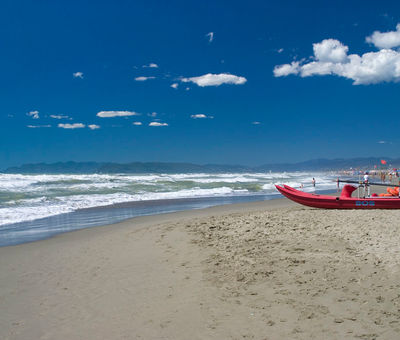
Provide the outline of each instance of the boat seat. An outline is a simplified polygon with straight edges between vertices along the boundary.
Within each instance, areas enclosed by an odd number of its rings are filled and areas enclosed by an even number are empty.
[[[351,197],[352,193],[358,188],[352,185],[346,184],[343,188],[340,197],[343,198],[347,198]]]

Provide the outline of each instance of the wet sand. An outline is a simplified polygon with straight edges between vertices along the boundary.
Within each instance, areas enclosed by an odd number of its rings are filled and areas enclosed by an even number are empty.
[[[375,339],[400,339],[400,211],[372,210],[368,211],[320,210],[303,207],[282,199],[270,201],[223,206],[163,215],[135,218],[118,224],[73,232],[45,240],[16,246],[0,248],[0,339]]]

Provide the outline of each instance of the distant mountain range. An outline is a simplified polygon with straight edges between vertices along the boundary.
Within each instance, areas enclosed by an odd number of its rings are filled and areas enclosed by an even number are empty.
[[[249,167],[230,165],[214,165],[212,164],[202,165],[187,163],[173,163],[151,162],[116,163],[80,162],[59,162],[49,164],[45,163],[27,164],[17,167],[11,167],[4,170],[3,173],[27,173],[31,174],[44,173],[51,173],[55,174],[62,173],[70,173],[74,174],[81,173],[194,173],[205,172],[210,173],[233,172],[238,172],[253,171]]]
[[[333,159],[318,159],[295,163],[283,163],[269,164],[253,167],[238,165],[207,164],[203,165],[188,163],[139,162],[126,163],[96,162],[67,162],[27,164],[17,167],[10,167],[1,172],[6,173],[41,174],[52,174],[69,173],[74,174],[81,173],[85,174],[94,173],[202,173],[250,172],[287,171],[310,171],[341,170],[353,168],[366,169],[373,169],[375,165],[381,167],[381,159],[385,159],[389,167],[400,167],[400,159],[393,159],[385,157],[379,158],[371,157],[369,158]]]

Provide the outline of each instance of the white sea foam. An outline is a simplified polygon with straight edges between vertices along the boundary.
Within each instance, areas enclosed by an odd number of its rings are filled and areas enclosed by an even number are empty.
[[[123,202],[203,197],[219,197],[241,195],[276,195],[275,183],[283,183],[298,188],[302,185],[304,191],[313,191],[311,180],[315,176],[318,190],[335,188],[335,184],[329,174],[319,173],[312,174],[304,172],[282,173],[233,173],[211,174],[202,173],[194,174],[70,174],[50,175],[46,174],[36,175],[9,174],[0,174],[0,225],[28,221],[74,211],[79,209],[109,205]]]
[[[91,195],[79,195],[60,197],[53,201],[49,201],[45,197],[21,200],[18,207],[11,206],[0,208],[0,214],[1,218],[0,225],[21,222],[60,214],[74,211],[80,209],[95,207],[105,206],[119,203],[141,201],[170,199],[204,197],[211,197],[222,196],[234,193],[235,190],[225,187],[213,189],[197,189],[183,190],[176,192],[146,193],[134,195],[119,193],[104,195],[93,194]],[[248,191],[236,189],[236,193],[242,193]]]

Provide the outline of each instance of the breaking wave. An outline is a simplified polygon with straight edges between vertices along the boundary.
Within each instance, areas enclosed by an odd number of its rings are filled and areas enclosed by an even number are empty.
[[[330,175],[325,173],[313,174],[303,172],[289,173],[281,173],[245,173],[211,174],[202,173],[194,174],[145,174],[141,175],[119,174],[90,174],[74,175],[70,174],[50,175],[46,174],[40,175],[0,174],[0,225],[28,221],[70,212],[85,208],[98,207],[127,202],[189,198],[223,197],[253,195],[278,195],[274,187],[274,183],[284,183],[298,188],[302,183],[305,191],[313,191],[311,180],[315,176],[318,190],[333,189],[335,186]]]

